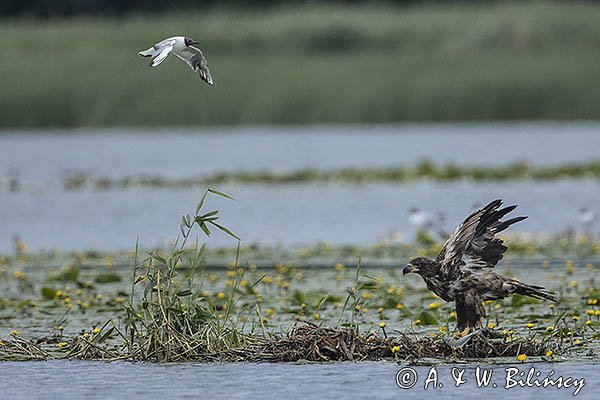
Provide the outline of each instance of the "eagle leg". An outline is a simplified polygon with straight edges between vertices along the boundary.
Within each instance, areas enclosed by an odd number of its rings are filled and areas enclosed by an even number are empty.
[[[482,327],[482,320],[486,315],[484,306],[482,301],[476,290],[471,289],[463,292],[455,297],[456,312],[457,318],[457,328],[463,336],[473,329]]]

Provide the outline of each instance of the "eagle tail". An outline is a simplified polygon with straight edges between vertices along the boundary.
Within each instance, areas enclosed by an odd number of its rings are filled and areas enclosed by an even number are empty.
[[[545,289],[544,287],[535,285],[530,285],[520,282],[516,282],[516,288],[515,293],[528,296],[534,298],[541,300],[547,300],[557,302],[556,294],[552,292]]]

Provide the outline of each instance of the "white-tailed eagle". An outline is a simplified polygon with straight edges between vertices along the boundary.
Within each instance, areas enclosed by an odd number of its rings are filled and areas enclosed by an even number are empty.
[[[482,326],[482,319],[486,316],[483,301],[501,299],[516,293],[539,299],[556,301],[556,295],[541,286],[527,284],[495,273],[493,269],[502,257],[507,248],[496,235],[515,223],[524,220],[527,216],[521,216],[501,221],[504,216],[515,209],[517,205],[501,208],[502,200],[498,199],[472,213],[456,229],[443,246],[434,260],[424,257],[413,258],[403,269],[403,274],[416,273],[422,277],[428,289],[447,302],[455,301],[458,331]]]

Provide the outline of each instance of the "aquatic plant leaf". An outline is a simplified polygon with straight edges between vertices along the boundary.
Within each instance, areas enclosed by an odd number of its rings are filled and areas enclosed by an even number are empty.
[[[48,281],[73,281],[71,282],[77,281],[78,277],[79,277],[80,269],[72,264],[67,264],[62,267],[56,272],[48,276]]]
[[[209,188],[208,191],[216,195],[230,199],[235,201],[236,199],[229,195],[212,188]]]
[[[41,290],[41,295],[46,299],[52,300],[55,298],[56,294],[56,290],[52,288],[48,287],[42,287]]]
[[[422,311],[417,318],[418,319],[420,320],[422,325],[439,325],[438,321],[433,314],[427,311]]]
[[[242,240],[240,238],[227,228],[217,223],[211,221],[210,223],[212,224],[222,231],[234,238],[238,240]]]
[[[101,284],[105,284],[109,283],[120,282],[122,278],[118,275],[114,273],[103,273],[105,274],[100,274],[95,278],[95,282]]]

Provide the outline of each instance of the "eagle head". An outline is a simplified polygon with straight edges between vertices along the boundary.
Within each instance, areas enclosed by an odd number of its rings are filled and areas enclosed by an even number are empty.
[[[403,269],[403,275],[410,273],[416,273],[424,277],[431,277],[436,275],[440,272],[440,267],[439,263],[435,261],[425,257],[418,257],[411,260]]]

